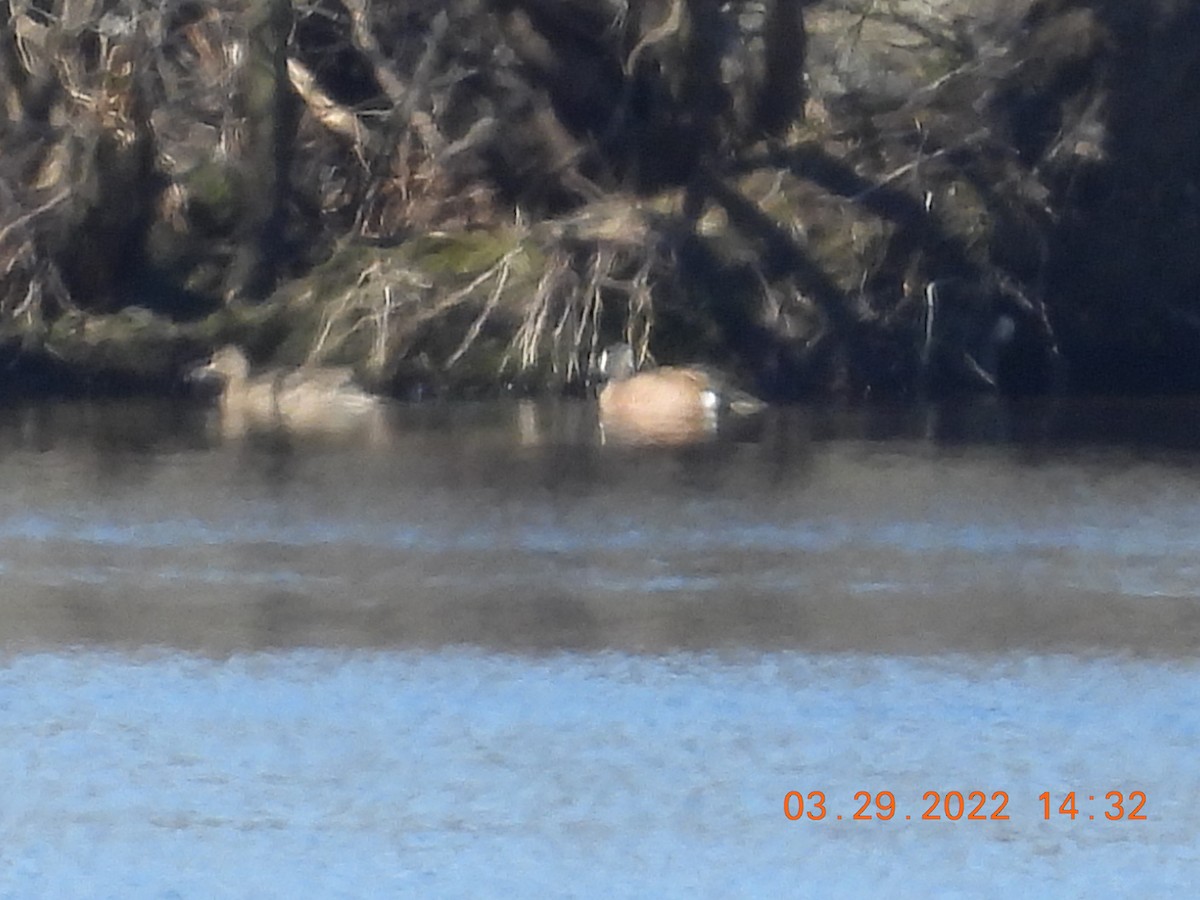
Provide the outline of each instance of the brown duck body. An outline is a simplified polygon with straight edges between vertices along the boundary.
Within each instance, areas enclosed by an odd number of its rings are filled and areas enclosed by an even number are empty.
[[[219,406],[224,432],[236,434],[255,429],[282,429],[300,432],[340,432],[356,428],[369,418],[378,415],[382,409],[382,401],[360,389],[354,382],[352,369],[337,367],[313,367],[289,371],[283,370],[251,376],[249,363],[238,347],[228,346],[216,352],[210,361],[189,373],[191,380],[218,383],[220,387]]]
[[[702,368],[669,366],[638,372],[631,347],[622,344],[606,349],[600,358],[600,372],[607,380],[598,396],[600,422],[604,437],[628,443],[683,444],[710,439],[717,434],[722,413],[744,416],[760,411],[766,404],[748,394],[725,386],[717,374]]]

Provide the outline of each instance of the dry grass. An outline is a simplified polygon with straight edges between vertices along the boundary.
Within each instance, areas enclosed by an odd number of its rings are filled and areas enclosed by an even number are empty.
[[[553,372],[568,381],[578,380],[597,362],[606,311],[621,317],[625,338],[644,354],[655,321],[652,283],[667,291],[674,283],[675,247],[659,216],[633,202],[609,200],[589,206],[567,219],[546,222],[536,231],[546,263],[536,289],[525,305],[520,324],[511,342],[508,357],[522,369],[533,369],[542,358],[549,358]]]
[[[644,352],[655,323],[655,293],[674,285],[674,250],[671,239],[654,223],[654,216],[632,204],[609,202],[531,228],[518,220],[472,244],[461,234],[429,234],[423,244],[366,252],[348,247],[342,264],[349,274],[342,288],[309,287],[296,303],[320,309],[319,322],[307,357],[310,363],[343,355],[350,344],[370,347],[365,363],[373,376],[384,379],[412,352],[427,352],[430,328],[443,335],[461,328],[457,339],[429,364],[448,373],[467,362],[484,333],[508,342],[496,363],[501,371],[539,371],[560,382],[580,381],[596,360],[604,334],[618,321],[626,339]]]

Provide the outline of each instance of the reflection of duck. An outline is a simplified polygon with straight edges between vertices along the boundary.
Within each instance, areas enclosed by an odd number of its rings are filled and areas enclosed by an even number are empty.
[[[251,377],[249,363],[240,349],[234,346],[226,346],[215,353],[207,363],[191,371],[189,379],[200,383],[219,383],[221,391],[219,402],[223,428],[228,433],[240,433],[256,427],[300,431],[345,431],[356,427],[383,409],[380,399],[365,392],[355,385],[351,368],[318,367],[275,371]]]
[[[723,414],[730,413],[743,417],[760,412],[766,405],[763,401],[726,384],[718,373],[700,367],[664,367],[638,372],[632,348],[627,344],[616,344],[603,351],[599,361],[599,373],[605,383],[599,394],[599,415],[604,437],[627,443],[682,444],[714,437]]]

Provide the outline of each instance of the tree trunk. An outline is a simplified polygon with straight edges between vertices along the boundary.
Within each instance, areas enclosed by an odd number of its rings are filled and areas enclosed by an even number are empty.
[[[250,0],[247,10],[247,56],[243,72],[241,104],[245,144],[243,154],[247,192],[244,205],[245,214],[241,224],[239,246],[226,286],[226,297],[241,295],[251,298],[263,298],[273,289],[284,252],[290,167],[297,121],[287,70],[287,44],[293,19],[290,0]]]

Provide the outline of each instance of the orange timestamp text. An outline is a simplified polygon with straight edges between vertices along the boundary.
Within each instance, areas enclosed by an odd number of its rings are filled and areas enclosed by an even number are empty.
[[[1007,810],[1010,798],[1006,791],[958,790],[941,791],[929,790],[922,795],[922,803],[906,814],[900,814],[894,792],[888,791],[858,791],[853,796],[853,804],[847,807],[844,814],[831,812],[826,794],[818,789],[805,793],[793,790],[784,794],[784,816],[791,821],[851,820],[856,821],[920,820],[925,821],[1010,821]],[[1043,819],[1050,820],[1053,811],[1059,816],[1074,820],[1080,816],[1094,821],[1099,813],[1108,821],[1145,821],[1146,794],[1137,790],[1130,792],[1110,791],[1103,795],[1103,806],[1088,807],[1078,800],[1075,791],[1066,793],[1055,808],[1052,801],[1059,799],[1046,792],[1039,795],[1042,805]],[[1087,803],[1095,803],[1098,795],[1088,794]]]
[[[1134,790],[1127,793],[1119,791],[1109,791],[1103,795],[1104,805],[1103,818],[1110,821],[1147,821],[1147,816],[1144,811],[1147,797],[1144,791]],[[1079,808],[1085,801],[1077,800],[1077,792],[1071,791],[1064,795],[1055,812],[1058,816],[1068,818],[1073,821],[1080,815],[1092,821],[1096,818],[1095,812],[1088,812],[1089,807]],[[1056,798],[1049,792],[1044,792],[1037,797],[1043,804],[1043,819],[1051,820],[1053,802]],[[1090,794],[1086,796],[1086,803],[1094,803],[1097,799],[1096,795]]]

